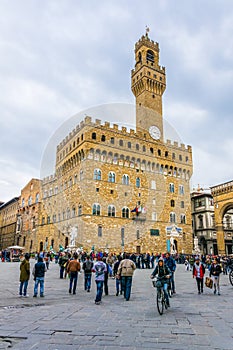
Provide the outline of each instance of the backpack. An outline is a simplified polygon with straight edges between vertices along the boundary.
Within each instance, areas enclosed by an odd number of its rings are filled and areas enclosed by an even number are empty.
[[[91,272],[93,264],[90,260],[87,260],[85,263],[85,272]]]

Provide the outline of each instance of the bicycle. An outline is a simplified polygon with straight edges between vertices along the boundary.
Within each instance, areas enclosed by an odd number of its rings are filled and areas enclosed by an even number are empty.
[[[158,277],[152,280],[152,284],[156,289],[157,287],[157,294],[156,298],[157,308],[160,315],[162,315],[164,311],[164,307],[166,310],[168,307],[167,301],[165,297],[165,294],[163,289],[164,283],[164,278],[160,278]]]
[[[233,286],[233,265],[232,263],[229,267],[230,270],[229,275],[229,280],[232,286]]]

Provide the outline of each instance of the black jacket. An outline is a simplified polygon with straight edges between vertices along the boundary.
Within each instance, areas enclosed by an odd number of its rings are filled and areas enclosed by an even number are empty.
[[[37,262],[35,265],[35,273],[34,277],[36,278],[37,277],[44,277],[45,275],[46,268],[44,262]]]

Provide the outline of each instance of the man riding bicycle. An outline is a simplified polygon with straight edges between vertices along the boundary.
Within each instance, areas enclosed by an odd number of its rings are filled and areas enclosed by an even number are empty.
[[[150,277],[151,277],[152,280],[157,274],[158,276],[158,278],[162,281],[163,285],[164,294],[166,299],[166,302],[168,307],[170,306],[168,293],[167,290],[167,285],[168,285],[167,281],[170,277],[171,276],[171,272],[167,265],[164,264],[164,261],[162,257],[160,257],[156,266]]]

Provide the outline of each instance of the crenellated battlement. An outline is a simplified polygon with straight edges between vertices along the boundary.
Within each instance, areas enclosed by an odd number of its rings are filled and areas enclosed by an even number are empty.
[[[156,42],[152,40],[148,37],[148,34],[144,35],[137,41],[139,42],[136,42],[135,47],[135,51],[136,51],[141,48],[144,44],[145,45],[158,52],[159,52],[159,46],[158,42]]]
[[[134,130],[135,129],[127,129],[127,127],[106,121],[102,122],[102,121],[96,118],[94,122],[90,116],[86,116],[83,121],[80,122],[76,127],[76,128],[71,131],[68,136],[65,137],[62,141],[57,147],[57,151],[60,151],[66,145],[75,137],[79,135],[83,128],[87,126],[90,126],[94,128],[99,128],[106,132],[108,131],[118,133],[123,135],[126,137],[135,137],[146,141],[151,142],[151,138],[150,138],[149,134]],[[176,148],[178,150],[191,152],[192,148],[190,145],[187,146],[182,143],[180,144],[176,141],[172,141],[168,139],[164,142],[164,146]]]
[[[42,179],[42,186],[43,186],[50,183],[54,182],[57,178],[56,175],[50,175]]]

